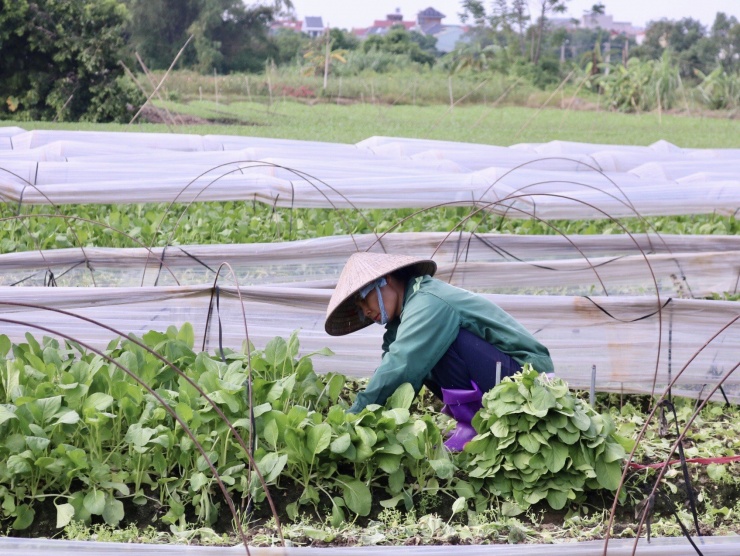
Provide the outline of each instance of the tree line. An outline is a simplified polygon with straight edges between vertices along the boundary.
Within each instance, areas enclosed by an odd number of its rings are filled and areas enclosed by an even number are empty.
[[[128,73],[137,73],[145,63],[149,69],[167,69],[177,59],[176,67],[207,73],[263,72],[267,64],[296,67],[305,74],[352,74],[403,70],[457,72],[497,72],[525,79],[542,89],[560,81],[572,67],[588,68],[594,74],[609,73],[611,64],[627,66],[630,59],[649,63],[668,58],[682,80],[699,82],[709,75],[740,75],[740,24],[736,18],[719,12],[710,28],[691,18],[650,22],[641,45],[625,35],[616,35],[608,30],[553,25],[553,19],[565,10],[567,0],[538,0],[537,9],[530,12],[527,0],[460,0],[461,16],[470,29],[450,53],[438,52],[435,38],[399,26],[361,41],[346,30],[333,29],[317,39],[286,29],[271,32],[270,24],[293,9],[291,0],[277,0],[248,4],[235,0],[0,0],[0,100],[0,118],[80,121],[128,121],[145,98]],[[592,14],[604,14],[604,4],[594,4]]]
[[[247,5],[239,0],[53,0],[0,0],[0,100],[0,118],[42,120],[129,121],[133,107],[145,100],[127,73],[137,68],[136,53],[152,69],[168,68],[190,36],[192,45],[183,51],[178,65],[204,71],[260,71],[266,60],[277,56],[277,48],[269,36],[269,25],[282,10],[293,8],[290,0],[283,0]]]

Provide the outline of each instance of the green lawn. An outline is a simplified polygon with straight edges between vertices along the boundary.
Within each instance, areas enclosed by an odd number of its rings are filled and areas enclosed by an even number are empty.
[[[167,103],[170,110],[211,119],[234,119],[243,123],[236,125],[183,125],[171,128],[176,133],[248,135],[336,142],[354,143],[374,135],[422,138],[504,145],[526,142],[542,142],[562,140],[596,143],[647,145],[662,139],[683,147],[706,148],[740,148],[740,123],[728,118],[657,114],[627,114],[599,111],[585,111],[515,107],[465,106],[399,106],[360,104],[345,106],[330,104],[307,105],[297,102],[279,100],[271,106],[256,103],[236,102],[229,105],[197,100],[188,104]],[[26,129],[67,129],[169,132],[168,127],[161,124],[135,124],[131,125],[34,122],[8,122],[4,125],[17,125]]]

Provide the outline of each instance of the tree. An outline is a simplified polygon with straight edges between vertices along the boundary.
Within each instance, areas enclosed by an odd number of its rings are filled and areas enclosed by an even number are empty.
[[[463,0],[461,4],[462,10],[459,14],[460,19],[464,24],[471,18],[476,26],[484,26],[488,18],[486,12],[486,10],[481,0]]]
[[[52,0],[2,0],[0,15],[0,56],[3,61],[0,67],[0,117],[23,118],[45,120],[128,121],[131,116],[126,104],[139,105],[144,99],[125,76],[118,61],[124,58],[126,44],[124,30],[128,15],[126,7],[116,0],[67,0],[63,2]]]
[[[516,43],[516,34],[512,25],[516,19],[516,14],[510,10],[507,0],[495,0],[492,4],[492,11],[490,21],[494,36],[492,42],[498,45],[505,64],[508,64],[507,47],[513,47]],[[517,55],[513,51],[512,54]]]
[[[337,63],[346,63],[347,50],[335,48],[330,36],[325,36],[314,39],[312,47],[303,55],[306,64],[304,72],[307,75],[324,75],[324,84],[323,88],[326,89],[329,69]]]
[[[272,37],[272,41],[275,46],[277,52],[275,56],[274,62],[279,65],[286,64],[299,60],[306,51],[310,48],[311,40],[305,33],[300,33],[290,29],[278,29]]]
[[[694,70],[697,69],[706,73],[716,66],[718,53],[716,47],[707,40],[705,27],[697,20],[690,18],[684,18],[678,21],[662,20],[649,23],[643,44],[634,51],[634,55],[644,59],[653,60],[660,59],[665,51],[669,51],[677,58],[681,77],[690,77],[694,75]]]
[[[356,36],[351,33],[338,28],[331,28],[329,31],[332,44],[335,49],[342,49],[347,51],[356,50],[360,44],[360,40]]]
[[[363,42],[363,51],[367,53],[373,50],[408,56],[414,62],[431,66],[434,64],[436,58],[434,54],[422,49],[420,43],[423,41],[415,36],[420,33],[407,31],[403,26],[397,25],[391,28],[385,35],[374,35],[370,37]],[[435,38],[432,44],[436,44]]]
[[[450,54],[453,60],[451,66],[452,73],[456,73],[465,70],[470,70],[476,72],[480,72],[485,71],[491,68],[495,56],[500,49],[497,45],[490,44],[484,47],[480,42],[476,41],[470,43],[458,44]]]
[[[277,46],[269,36],[269,24],[281,10],[293,8],[291,0],[276,0],[270,4],[259,3],[249,6],[241,0],[126,0],[132,15],[130,30],[132,46],[140,52],[150,67],[161,69],[168,67],[178,51],[190,35],[194,35],[193,48],[188,49],[181,59],[183,65],[195,67],[204,73],[215,69],[223,73],[234,71],[259,71],[269,58],[274,59],[280,55]]]
[[[543,39],[543,34],[547,15],[551,13],[561,13],[567,10],[565,3],[568,0],[538,0],[540,15],[537,21],[536,36],[536,44],[532,60],[534,64],[538,63],[541,53],[541,47]]]
[[[188,37],[187,29],[201,12],[198,0],[125,0],[132,17],[128,29],[130,37],[129,41],[132,48],[140,54],[151,69],[165,69],[169,66]],[[196,62],[195,50],[189,47],[183,53],[179,61],[179,66],[190,66]]]
[[[463,22],[472,19],[478,29],[478,36],[482,35],[481,30],[489,26],[494,36],[493,42],[497,42],[501,47],[514,45],[513,34],[518,35],[519,53],[522,57],[526,56],[525,37],[529,20],[527,0],[512,0],[510,7],[507,0],[493,0],[490,14],[488,14],[482,0],[463,0],[461,5],[463,10],[459,15]]]
[[[717,49],[717,55],[720,63],[725,71],[730,72],[735,72],[740,71],[740,24],[735,16],[728,17],[724,12],[718,12],[713,23],[710,36]]]
[[[527,23],[530,19],[530,15],[528,13],[528,5],[527,0],[513,0],[512,7],[512,16],[518,29],[518,32],[521,56],[526,56],[526,45],[525,38],[527,27]]]

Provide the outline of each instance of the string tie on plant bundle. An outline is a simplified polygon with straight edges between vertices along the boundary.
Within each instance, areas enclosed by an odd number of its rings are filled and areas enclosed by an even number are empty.
[[[220,316],[220,289],[218,285],[215,285],[212,291],[206,321],[206,326],[204,336],[204,341],[208,336],[210,325],[212,314],[213,316],[214,302],[215,301],[217,323],[218,323],[218,347],[219,355],[223,363],[226,363],[223,347],[223,339],[222,324]]]
[[[46,270],[45,274],[44,283],[44,287],[57,287],[57,284],[56,279],[54,273],[50,270]]]
[[[678,442],[678,450],[685,482],[689,504],[691,509],[696,529],[698,535],[702,535],[700,531],[696,506],[696,501],[686,460],[682,442]],[[678,425],[678,419],[674,404],[668,400],[664,400],[660,403],[662,407],[668,407],[673,414],[677,437],[680,436],[680,431]]]

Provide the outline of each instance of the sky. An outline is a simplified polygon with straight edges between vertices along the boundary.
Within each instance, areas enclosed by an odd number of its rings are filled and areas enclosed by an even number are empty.
[[[449,25],[459,24],[460,0],[292,0],[298,18],[302,19],[306,16],[321,16],[325,26],[349,29],[356,27],[368,27],[377,19],[383,20],[387,14],[395,12],[399,7],[405,20],[410,21],[415,20],[418,12],[429,7],[434,8],[447,16],[442,22]],[[615,21],[630,22],[637,27],[645,27],[649,21],[665,18],[676,20],[686,17],[697,19],[706,26],[710,27],[718,10],[740,19],[740,0],[570,0],[566,3],[569,11],[564,16],[580,18],[584,11],[600,1],[605,5],[605,13],[614,17]],[[533,1],[529,3],[534,10],[537,3]],[[484,5],[491,6],[490,0],[484,0]]]

